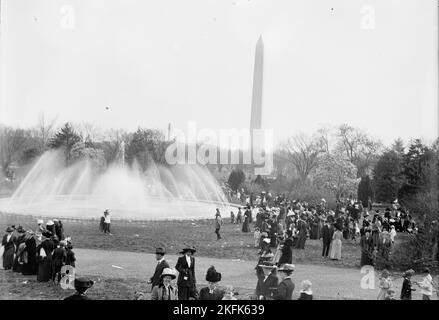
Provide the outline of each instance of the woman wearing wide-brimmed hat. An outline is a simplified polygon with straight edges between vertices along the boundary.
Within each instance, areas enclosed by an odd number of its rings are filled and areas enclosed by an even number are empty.
[[[16,248],[15,257],[12,270],[15,272],[17,272],[21,273],[22,269],[23,262],[22,260],[22,256],[25,246],[24,241],[25,243],[26,230],[20,225],[16,230],[16,235],[14,240],[15,248]]]
[[[170,268],[164,268],[162,273],[160,276],[161,279],[160,284],[153,287],[151,296],[151,300],[178,300],[178,289],[172,285],[172,280],[176,279],[176,271]]]
[[[217,272],[214,266],[212,266],[207,270],[206,277],[206,281],[208,281],[208,287],[205,287],[200,290],[200,295],[199,300],[222,300],[222,299],[224,295],[224,291],[219,289],[218,288],[217,286],[221,279],[222,278],[221,273]]]
[[[14,230],[12,227],[7,227],[6,232],[2,240],[2,245],[4,250],[2,255],[3,259],[3,268],[6,270],[10,270],[13,266],[15,249],[15,245],[14,242],[15,238],[13,234]]]
[[[86,294],[87,290],[93,286],[95,282],[87,278],[76,278],[74,284],[76,291],[76,293],[70,296],[65,298],[64,300],[91,300]]]
[[[25,246],[23,254],[22,253],[23,258],[22,275],[37,275],[37,263],[36,259],[37,253],[37,247],[36,236],[32,230],[27,230],[25,238],[25,243],[24,241]]]
[[[184,255],[178,258],[175,268],[179,273],[177,282],[178,290],[178,294],[179,300],[189,300],[190,298],[197,299],[198,297],[198,293],[196,289],[195,266],[195,259],[193,255],[197,250],[193,247],[186,247],[179,253]]]
[[[37,248],[37,261],[38,265],[37,282],[46,282],[52,279],[53,270],[52,269],[52,254],[55,247],[54,243],[51,239],[52,233],[46,230],[42,235],[42,240],[41,244]]]

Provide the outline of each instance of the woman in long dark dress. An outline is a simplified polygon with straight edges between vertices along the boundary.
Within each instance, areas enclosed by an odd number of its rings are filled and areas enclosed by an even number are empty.
[[[305,221],[301,218],[298,220],[297,227],[299,231],[299,233],[296,248],[299,249],[304,249],[307,235],[306,225]]]
[[[15,256],[12,269],[15,272],[21,272],[22,266],[21,260],[24,249],[25,235],[25,231],[22,226],[19,226],[16,230],[18,234],[15,238],[14,242],[16,249]]]
[[[318,230],[319,232],[318,227],[319,220],[317,216],[314,216],[312,220],[311,227],[310,239],[317,240],[315,239],[319,239]]]
[[[38,266],[37,281],[42,282],[47,282],[52,279],[52,272],[53,274],[52,265],[52,253],[54,249],[54,242],[50,238],[52,233],[48,232],[44,232],[42,236],[43,236],[43,240],[41,244],[37,248],[37,258]]]
[[[32,232],[28,232],[26,235],[25,242],[25,248],[23,254],[24,258],[23,259],[24,262],[22,268],[22,274],[25,275],[36,275],[37,273],[37,263],[36,259],[37,253],[37,248],[36,241],[35,237]]]
[[[7,234],[3,236],[2,243],[3,248],[4,246],[3,257],[3,268],[6,270],[10,270],[13,266],[15,249],[14,238],[13,232],[14,230],[11,226],[6,229]]]
[[[370,234],[370,230],[366,229],[365,234],[361,236],[360,244],[361,248],[361,261],[360,265],[362,266],[367,265],[373,265],[372,257],[373,249],[373,240]]]
[[[249,209],[246,209],[245,213],[244,214],[244,220],[242,228],[242,232],[250,232],[249,224],[250,222],[250,216],[251,214]]]
[[[287,230],[287,239],[284,241],[282,249],[282,254],[279,260],[278,265],[280,266],[284,264],[292,264],[292,253],[293,245],[292,232],[291,230]]]

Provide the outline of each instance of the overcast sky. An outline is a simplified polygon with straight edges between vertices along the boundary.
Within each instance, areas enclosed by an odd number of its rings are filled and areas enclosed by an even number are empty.
[[[104,128],[115,127],[134,129],[139,126],[165,129],[170,121],[173,127],[185,130],[188,121],[196,121],[198,128],[249,128],[255,43],[261,34],[265,45],[264,60],[263,127],[273,128],[276,140],[302,132],[312,132],[322,124],[334,125],[344,123],[359,127],[388,143],[401,136],[405,141],[418,136],[431,140],[438,136],[438,49],[437,2],[432,0],[200,0],[147,1],[135,0],[1,0],[0,122],[11,125],[28,126],[36,124],[39,113],[44,112],[47,117],[58,117],[58,121],[91,122]]]

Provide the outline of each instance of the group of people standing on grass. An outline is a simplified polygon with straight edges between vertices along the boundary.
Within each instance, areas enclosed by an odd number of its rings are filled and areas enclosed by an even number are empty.
[[[3,269],[8,270],[26,275],[36,275],[39,282],[60,281],[60,274],[62,266],[67,265],[74,267],[76,259],[70,238],[65,238],[62,222],[58,219],[53,219],[44,224],[44,220],[38,220],[35,231],[30,230],[26,230],[21,226],[8,226],[2,240],[2,263]]]
[[[180,251],[180,255],[174,268],[171,268],[169,264],[165,259],[166,250],[162,247],[156,248],[155,254],[157,263],[154,272],[153,276],[146,282],[151,285],[151,300],[237,300],[234,296],[234,287],[228,286],[224,289],[220,289],[218,285],[222,279],[221,273],[217,272],[214,266],[208,268],[205,279],[208,283],[208,286],[198,290],[196,286],[195,267],[195,259],[194,255],[197,250],[193,247],[187,246]],[[145,298],[144,292],[136,292],[136,299],[140,300]],[[175,286],[172,281],[178,278]]]

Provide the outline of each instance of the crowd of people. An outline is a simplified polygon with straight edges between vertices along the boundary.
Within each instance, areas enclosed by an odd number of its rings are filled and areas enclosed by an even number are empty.
[[[342,260],[342,240],[355,242],[360,236],[361,265],[378,265],[387,268],[397,232],[417,233],[417,227],[413,219],[396,201],[382,212],[378,210],[373,211],[371,206],[363,207],[362,203],[351,199],[337,202],[334,210],[328,209],[325,199],[316,204],[310,204],[304,201],[286,199],[284,195],[272,196],[263,192],[259,195],[245,198],[246,203],[230,213],[230,224],[242,224],[241,231],[245,233],[254,232],[254,245],[258,252],[258,259],[255,269],[257,281],[252,299],[263,300],[292,300],[295,287],[292,275],[295,269],[293,262],[293,250],[304,250],[309,239],[322,241],[322,259]],[[38,281],[59,283],[61,279],[61,269],[64,265],[75,267],[75,256],[70,238],[65,237],[62,222],[58,219],[53,219],[44,224],[44,220],[38,220],[35,231],[26,230],[22,227],[9,226],[2,241],[3,269],[28,275],[36,275]],[[182,249],[176,265],[172,268],[165,259],[166,250],[160,246],[155,253],[157,262],[153,275],[148,281],[151,286],[151,300],[236,300],[234,286],[219,287],[222,276],[212,265],[206,272],[207,286],[198,291],[196,285],[194,247],[186,247]],[[380,279],[380,292],[377,299],[395,299],[395,291],[388,271],[384,270]],[[76,293],[68,299],[88,299],[85,293],[94,283],[88,279],[75,279]],[[433,290],[433,281],[428,269],[423,281],[412,283],[419,287],[425,300],[429,298]],[[411,299],[411,293],[414,289],[410,279],[413,271],[409,270],[404,273],[404,280],[400,299]],[[301,282],[299,300],[313,300],[312,282],[307,279]],[[106,209],[101,219],[100,231],[110,234],[110,211]],[[222,239],[220,232],[223,222],[219,208],[215,214],[215,233],[218,240]],[[135,299],[145,299],[145,293],[138,292]],[[175,286],[173,279],[178,279]]]
[[[247,202],[243,208],[239,207],[236,214],[232,211],[230,215],[231,223],[242,223],[242,232],[251,232],[251,223],[255,217],[254,228],[255,246],[261,249],[260,255],[274,254],[274,263],[291,262],[292,249],[304,249],[307,239],[322,240],[322,256],[335,260],[342,260],[342,239],[355,242],[359,239],[362,254],[361,265],[373,265],[388,268],[391,254],[397,232],[417,233],[417,227],[412,216],[395,201],[392,205],[383,211],[377,210],[373,211],[371,205],[364,207],[362,203],[353,199],[337,200],[335,210],[330,210],[323,198],[318,204],[310,204],[304,201],[287,199],[284,195],[273,196],[262,191],[260,195],[244,197]]]
[[[61,268],[65,265],[75,266],[76,258],[73,249],[71,238],[65,238],[63,224],[59,219],[53,219],[44,224],[44,220],[38,220],[35,231],[29,229],[25,230],[22,226],[15,227],[15,225],[8,226],[2,240],[2,259],[3,269],[29,276],[33,274],[38,282],[45,282],[52,281],[58,284],[61,278]]]

